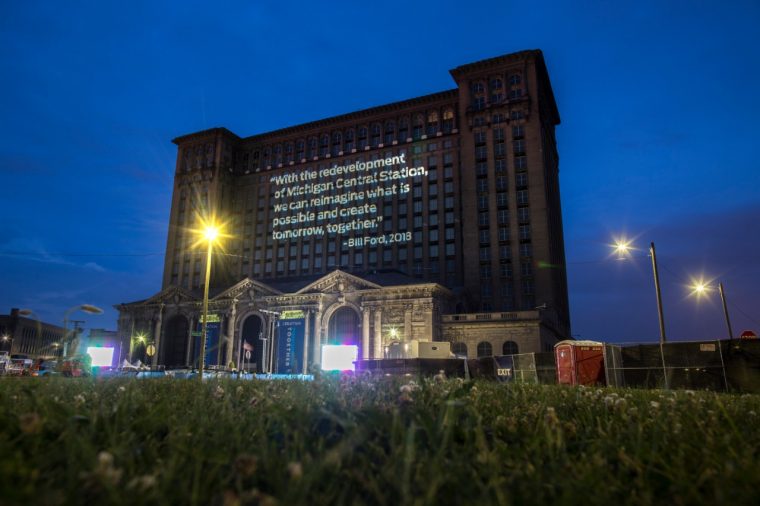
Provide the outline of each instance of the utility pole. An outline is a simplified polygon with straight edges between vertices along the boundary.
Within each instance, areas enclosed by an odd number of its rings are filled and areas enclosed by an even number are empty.
[[[81,328],[85,322],[84,320],[69,320],[71,321],[69,322],[73,324],[73,331],[71,339],[72,344],[75,340],[79,339],[78,338],[79,330],[83,330]],[[76,352],[76,348],[72,351]]]

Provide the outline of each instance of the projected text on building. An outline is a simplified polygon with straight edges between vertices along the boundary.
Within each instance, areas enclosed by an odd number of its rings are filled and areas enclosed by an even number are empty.
[[[272,230],[273,239],[282,240],[351,234],[342,241],[345,246],[352,247],[410,241],[412,232],[405,230],[393,230],[380,233],[384,216],[379,213],[383,200],[387,205],[397,198],[406,196],[410,191],[413,179],[427,176],[428,172],[424,166],[409,167],[406,160],[406,153],[377,160],[348,162],[330,167],[289,172],[271,176],[270,182],[274,195]]]

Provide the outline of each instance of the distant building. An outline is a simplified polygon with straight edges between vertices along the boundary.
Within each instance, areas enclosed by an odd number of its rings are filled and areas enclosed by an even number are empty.
[[[59,326],[47,323],[19,314],[20,310],[14,307],[8,315],[0,315],[0,351],[7,351],[11,354],[21,354],[32,358],[54,356],[60,356],[62,351],[62,340],[64,336],[64,328]]]
[[[415,339],[451,341],[455,352],[475,356],[548,350],[558,341],[571,337],[555,129],[560,120],[542,53],[533,49],[464,65],[450,71],[457,87],[449,90],[244,138],[220,127],[179,137],[162,291],[147,300],[114,306],[120,311],[119,331],[123,339],[143,335],[137,354],[151,342],[157,349],[150,361],[168,366],[194,364],[198,358],[205,251],[195,245],[199,216],[216,216],[228,225],[223,254],[215,254],[211,282],[209,364],[239,363],[248,350],[255,361],[264,340],[273,333],[273,317],[290,330],[297,327],[304,345],[297,360],[305,364],[319,363],[321,346],[338,342],[356,343],[363,358],[381,358],[386,345]],[[285,324],[281,314],[296,315],[300,323]]]

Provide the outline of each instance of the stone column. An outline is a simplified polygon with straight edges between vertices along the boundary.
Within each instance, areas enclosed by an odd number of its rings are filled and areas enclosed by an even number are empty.
[[[409,342],[412,338],[412,305],[406,305],[404,315],[404,342]]]
[[[425,339],[431,341],[435,341],[434,328],[434,323],[435,307],[433,303],[428,303],[423,306],[425,312],[424,316],[425,326]]]
[[[380,307],[376,307],[374,311],[374,354],[373,358],[380,359],[384,357],[382,346],[382,310]]]
[[[313,338],[314,347],[313,350],[314,360],[314,364],[318,366],[321,365],[321,353],[322,331],[321,323],[322,317],[322,312],[321,308],[316,311],[315,318],[315,325],[314,323],[315,330]]]
[[[232,360],[233,352],[234,335],[236,314],[236,301],[233,301],[228,317],[227,325],[226,346],[225,360],[223,366],[227,367]]]
[[[158,360],[161,349],[160,345],[161,343],[161,334],[162,316],[163,304],[159,308],[158,314],[155,323],[153,336],[154,344],[156,351],[152,358],[151,362],[152,366],[156,366],[158,364]]]
[[[189,327],[187,339],[187,344],[185,365],[189,367],[191,366],[193,341],[193,332],[195,320],[192,316],[189,319]]]
[[[305,311],[304,332],[304,344],[303,355],[302,374],[308,374],[308,363],[309,365],[308,355],[310,350],[309,341],[311,337],[310,329],[311,317],[311,313],[313,312],[309,309]]]
[[[370,335],[370,307],[362,307],[362,314],[363,318],[362,325],[362,351],[361,356],[363,360],[368,360],[370,356],[370,341],[369,343]]]

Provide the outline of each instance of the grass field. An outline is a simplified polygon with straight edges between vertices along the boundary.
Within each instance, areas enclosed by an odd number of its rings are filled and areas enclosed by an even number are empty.
[[[6,378],[0,382],[0,504],[379,504],[757,504],[760,492],[760,396],[725,394],[515,385],[445,379],[418,380],[323,377],[311,382],[147,380],[124,379]]]

